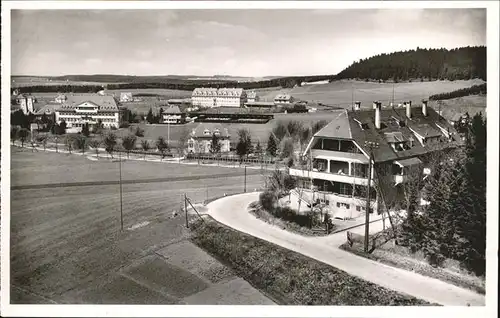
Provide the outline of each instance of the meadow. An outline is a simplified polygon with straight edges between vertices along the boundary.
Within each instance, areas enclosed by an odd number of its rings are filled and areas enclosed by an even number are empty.
[[[11,186],[25,188],[11,191],[11,274],[12,292],[17,302],[36,302],[81,303],[91,302],[118,303],[183,303],[185,298],[209,288],[236,288],[213,285],[204,278],[198,279],[176,265],[158,265],[158,260],[151,259],[143,260],[168,245],[180,242],[186,238],[185,219],[183,214],[173,215],[174,210],[179,213],[181,205],[181,195],[185,193],[195,203],[227,194],[242,192],[244,185],[243,170],[226,168],[143,162],[122,162],[122,173],[124,180],[135,180],[135,183],[123,184],[123,221],[125,231],[120,232],[120,197],[118,185],[99,185],[99,181],[118,181],[118,163],[107,161],[91,161],[82,156],[28,151],[12,147],[11,164]],[[144,262],[153,262],[172,278],[165,283],[172,290],[164,292],[153,283],[161,278],[153,278]],[[247,189],[253,189],[261,186],[263,176],[249,172],[247,179]],[[147,183],[139,183],[147,178],[175,177],[190,176],[190,180],[177,180]],[[92,185],[64,187],[50,186],[64,182],[96,182]],[[177,292],[183,288],[179,277],[187,277],[194,282],[188,291]],[[134,281],[139,279],[146,280],[138,286]],[[120,270],[131,267],[122,274],[116,275]],[[257,295],[255,299],[259,304],[263,298]],[[236,280],[237,287],[245,283]],[[248,290],[249,284],[240,288]],[[228,176],[229,171],[237,174]]]
[[[289,94],[298,99],[316,103],[320,103],[345,108],[350,108],[352,104],[352,100],[360,101],[364,107],[371,107],[371,102],[377,100],[387,104],[392,100],[393,90],[394,87],[394,99],[396,103],[408,100],[412,100],[415,104],[422,99],[426,99],[431,95],[444,92],[448,92],[484,83],[484,81],[478,79],[470,80],[420,82],[392,83],[381,83],[346,80],[337,81],[326,84],[314,85],[309,85],[288,89],[277,88],[271,89],[256,90],[258,95],[262,100],[271,101],[279,93],[284,93]]]

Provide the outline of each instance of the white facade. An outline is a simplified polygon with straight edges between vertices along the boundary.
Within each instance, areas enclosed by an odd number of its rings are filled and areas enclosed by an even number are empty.
[[[246,93],[243,89],[239,88],[222,88],[218,89],[214,88],[197,88],[193,91],[191,100],[192,106],[197,107],[211,108],[216,107],[242,107],[247,100]]]
[[[34,97],[30,96],[25,96],[27,97],[19,98],[18,99],[19,104],[20,102],[21,109],[25,115],[26,114],[33,113],[34,111]]]
[[[119,128],[120,121],[118,108],[112,96],[86,95],[79,95],[75,96],[69,96],[68,99],[61,108],[57,109],[55,113],[56,117],[56,121],[59,125],[62,121],[66,122],[68,128],[77,128],[79,131],[85,124],[89,124],[91,128],[100,122],[104,128],[110,128],[112,127]]]
[[[122,92],[120,95],[120,102],[129,102],[133,101],[133,98],[132,93],[128,92]]]

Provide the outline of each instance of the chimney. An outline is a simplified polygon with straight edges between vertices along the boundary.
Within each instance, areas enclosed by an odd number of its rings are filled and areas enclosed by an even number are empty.
[[[380,115],[381,107],[381,103],[377,102],[374,103],[375,111],[375,127],[378,129],[380,129],[381,125],[380,119],[381,113]]]
[[[422,112],[423,116],[427,116],[427,100],[423,100],[422,103]]]
[[[354,106],[354,110],[360,110],[361,106],[361,102],[357,101],[356,101]]]
[[[376,102],[375,100],[372,105],[373,105],[373,109],[376,109],[378,104],[377,100]]]
[[[410,120],[411,118],[411,101],[404,104],[406,104],[406,115]]]

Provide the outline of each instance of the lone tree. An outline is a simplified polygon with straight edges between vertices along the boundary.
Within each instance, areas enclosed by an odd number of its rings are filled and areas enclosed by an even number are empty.
[[[127,158],[129,158],[129,153],[134,149],[136,144],[137,138],[135,135],[129,134],[131,135],[126,136],[122,138],[122,145],[124,149],[125,149],[127,154]]]
[[[82,152],[82,154],[84,154],[87,147],[87,137],[81,135],[74,137],[74,146],[76,149],[80,149]]]
[[[38,142],[42,144],[43,146],[44,151],[46,150],[47,136],[45,135],[38,135],[36,139],[37,141]]]
[[[271,133],[268,140],[266,152],[267,152],[267,154],[274,158],[277,154],[277,145],[276,138],[273,136],[275,135]]]
[[[245,129],[239,129],[238,132],[239,140],[236,147],[236,151],[238,155],[240,158],[240,164],[243,159],[244,156],[248,157],[252,150],[251,136],[249,131]]]
[[[117,139],[116,135],[112,133],[109,133],[104,137],[103,141],[105,148],[106,152],[108,152],[111,156],[112,159],[113,157],[113,153],[115,150],[117,143]]]
[[[154,118],[155,119],[151,108],[150,108],[147,114],[146,119],[148,123],[152,124],[154,122]]]
[[[214,133],[212,136],[209,152],[217,156],[220,152],[221,150],[221,145],[219,140],[220,138]]]
[[[67,125],[65,121],[63,119],[59,125],[59,130],[58,134],[62,135],[66,133],[66,131]]]
[[[25,128],[23,128],[18,131],[18,137],[21,142],[21,147],[24,147],[24,143],[25,143],[29,135],[29,131]]]
[[[82,135],[86,137],[89,137],[90,133],[89,125],[87,122],[82,128]]]
[[[65,138],[65,143],[68,150],[71,155],[73,147],[74,140],[73,136],[69,135]]]
[[[190,134],[189,130],[186,128],[184,128],[181,132],[178,139],[177,148],[179,154],[179,158],[180,157],[184,154],[188,141]]]
[[[12,126],[11,129],[10,135],[12,142],[12,144],[14,144],[18,137],[19,129],[17,126]]]
[[[140,137],[144,137],[144,130],[142,129],[138,126],[137,125],[135,132],[135,136]]]
[[[156,142],[156,146],[158,150],[161,154],[162,156],[161,158],[163,159],[168,151],[169,151],[169,149],[168,145],[165,140],[164,138],[165,137],[159,136]]]
[[[98,157],[99,147],[101,143],[100,140],[96,139],[93,139],[89,141],[88,144],[91,148],[93,148],[96,154],[96,157]]]
[[[141,146],[144,152],[144,159],[145,161],[145,157],[147,152],[150,148],[150,145],[148,141],[146,140],[142,140],[141,142]]]

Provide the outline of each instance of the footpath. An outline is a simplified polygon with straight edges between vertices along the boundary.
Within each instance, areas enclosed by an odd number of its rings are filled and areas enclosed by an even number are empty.
[[[307,237],[292,233],[258,219],[248,212],[248,205],[258,199],[259,192],[253,192],[221,198],[208,204],[208,209],[207,213],[217,221],[237,230],[278,245],[330,265],[358,277],[384,287],[425,300],[432,303],[436,303],[447,306],[485,306],[485,296],[433,278],[432,278],[370,260],[339,249],[339,245],[346,241],[346,232],[340,232],[324,237]],[[371,223],[370,228],[370,233],[376,233],[383,229],[382,220]],[[363,226],[349,230],[355,233],[363,234],[364,228]]]

